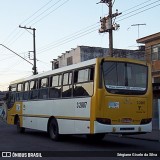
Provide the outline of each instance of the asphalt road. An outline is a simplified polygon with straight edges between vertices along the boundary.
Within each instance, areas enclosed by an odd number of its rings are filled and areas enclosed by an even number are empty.
[[[51,154],[52,158],[49,159],[61,159],[66,156],[65,160],[78,158],[81,159],[92,157],[91,160],[97,159],[97,157],[101,157],[101,159],[111,158],[113,155],[113,159],[118,159],[122,158],[121,153],[130,154],[138,154],[140,156],[131,155],[131,157],[125,157],[128,159],[148,159],[159,159],[156,157],[152,157],[156,155],[160,155],[160,142],[156,141],[151,141],[139,139],[123,137],[120,137],[112,135],[106,135],[103,141],[95,142],[88,141],[85,136],[64,136],[61,141],[57,142],[50,140],[47,133],[38,131],[32,130],[27,129],[25,133],[21,134],[16,132],[16,126],[9,125],[4,122],[0,121],[0,153],[5,152],[25,152],[46,153]],[[144,153],[150,154],[150,156],[144,157]],[[142,157],[140,154],[142,152]],[[57,154],[57,157],[54,155]]]

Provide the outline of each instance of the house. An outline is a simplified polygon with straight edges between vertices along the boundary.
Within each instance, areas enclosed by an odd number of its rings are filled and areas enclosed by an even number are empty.
[[[153,83],[160,83],[160,32],[154,34],[138,39],[137,42],[140,43],[145,44],[145,53],[146,61],[152,64],[152,71]]]
[[[56,59],[53,59],[53,61],[51,61],[52,65],[52,69],[54,69],[66,66],[77,63],[91,59],[98,57],[105,57],[109,56],[109,49],[107,48],[98,47],[84,46],[77,46],[77,48],[73,48],[69,51],[67,51],[61,55]],[[143,60],[145,59],[144,56],[145,54],[143,50],[134,50],[118,49],[114,49],[114,51],[113,56],[116,57],[131,58],[136,59]]]

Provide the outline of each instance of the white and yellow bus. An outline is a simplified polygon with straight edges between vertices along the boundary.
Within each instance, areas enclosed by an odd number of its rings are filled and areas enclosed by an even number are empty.
[[[150,132],[152,131],[152,93],[151,70],[150,65],[144,62],[123,58],[98,58],[53,70],[12,82],[9,87],[9,93],[7,97],[8,114],[7,119],[8,124],[13,124],[17,125],[17,130],[20,132],[24,132],[25,128],[35,129],[48,132],[52,140],[58,140],[60,135],[69,134],[84,134],[95,138],[103,138],[105,134],[109,133],[126,134],[138,134]]]

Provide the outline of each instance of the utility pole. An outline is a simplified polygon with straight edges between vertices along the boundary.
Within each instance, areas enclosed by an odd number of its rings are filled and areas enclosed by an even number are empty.
[[[19,29],[20,28],[28,29],[33,31],[33,51],[34,55],[33,58],[34,64],[32,70],[33,68],[33,73],[34,75],[38,74],[36,64],[36,45],[35,34],[35,30],[37,29],[33,28],[29,27],[29,28],[25,26],[23,27],[19,25]]]
[[[113,33],[112,20],[112,0],[110,0],[108,1],[109,9],[109,22],[110,20],[109,24],[110,22],[109,35],[109,53],[112,58],[113,56]]]
[[[112,0],[102,0],[98,3],[97,4],[101,3],[105,3],[109,8],[109,12],[108,16],[101,18],[100,17],[101,27],[99,30],[99,33],[109,32],[109,54],[112,58],[113,56],[113,30],[119,30],[117,29],[121,26],[120,25],[115,23],[113,24],[112,20],[113,18],[118,16],[119,15],[123,13],[118,13],[118,10],[116,10],[116,13],[112,14],[112,6],[113,8]]]

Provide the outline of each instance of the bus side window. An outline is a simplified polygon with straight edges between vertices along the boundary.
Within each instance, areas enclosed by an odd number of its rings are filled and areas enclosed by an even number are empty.
[[[50,85],[49,94],[49,98],[61,98],[61,75],[53,75],[55,76],[51,76],[50,79]]]
[[[7,97],[7,105],[8,109],[12,108],[14,104],[14,103],[16,100],[16,89],[17,85],[16,84],[14,85],[10,85],[9,87],[9,91]]]
[[[24,90],[23,95],[23,100],[28,100],[29,96],[29,82],[25,82],[23,86]]]
[[[18,85],[11,85],[13,86],[9,86],[9,91],[6,96],[7,100],[6,98],[7,101],[6,101],[8,109],[9,109],[13,107],[14,103],[16,100],[16,86]]]
[[[74,86],[73,95],[74,97],[85,96],[92,96],[93,94],[93,85],[94,73],[94,69],[93,67],[91,68],[87,68],[79,70],[74,72]]]
[[[39,99],[47,99],[48,97],[48,86],[49,82],[47,77],[45,78],[40,79],[39,84]]]
[[[17,89],[16,100],[22,100],[23,98],[23,84],[21,83],[17,85]]]
[[[72,95],[72,72],[67,72],[69,73],[64,73],[63,76],[63,84],[62,93],[62,97],[71,97]]]
[[[30,99],[38,99],[38,80],[33,80],[31,81],[30,82]]]

